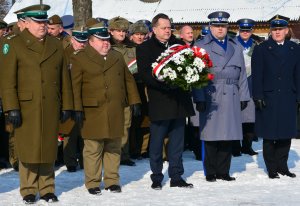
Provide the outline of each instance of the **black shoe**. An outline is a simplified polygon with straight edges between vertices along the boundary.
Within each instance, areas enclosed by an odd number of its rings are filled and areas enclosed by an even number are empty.
[[[189,188],[193,188],[193,184],[189,183],[188,184],[185,180],[181,179],[182,180],[174,181],[171,180],[170,185],[170,187],[178,187]]]
[[[241,151],[243,154],[247,154],[251,156],[258,155],[258,152],[255,152],[252,148],[248,149],[246,149],[242,148]]]
[[[234,181],[237,179],[233,177],[232,178],[229,174],[226,174],[222,175],[216,175],[216,179],[219,179],[227,181]]]
[[[242,155],[240,152],[238,153],[232,153],[233,158],[234,157],[238,157]]]
[[[118,185],[112,185],[106,188],[105,189],[105,190],[109,190],[111,192],[116,193],[120,193],[121,191],[121,187]]]
[[[145,152],[141,154],[142,158],[149,158],[149,153],[147,152]]]
[[[162,188],[162,184],[159,182],[153,182],[151,186],[152,189],[157,190],[161,190]]]
[[[88,189],[88,192],[93,195],[101,195],[101,191],[99,187],[94,187],[96,188],[92,188]]]
[[[272,173],[274,172],[272,172],[268,174],[269,178],[272,179],[276,179],[280,178],[277,172]]]
[[[284,176],[285,176],[285,175],[289,177],[294,178],[296,177],[296,174],[292,173],[289,171],[285,172],[277,172],[280,174]]]
[[[76,172],[76,166],[67,166],[67,171],[70,172]]]
[[[53,193],[48,193],[43,196],[39,198],[41,199],[39,200],[43,200],[47,202],[58,202],[58,200],[57,196]]]
[[[131,166],[136,166],[135,162],[134,162],[129,159],[125,160],[123,160],[119,163],[122,165]]]
[[[26,204],[34,204],[36,201],[36,196],[32,194],[30,194],[23,197],[23,202]]]
[[[206,177],[206,181],[211,182],[216,182],[216,176],[214,175],[207,175]]]

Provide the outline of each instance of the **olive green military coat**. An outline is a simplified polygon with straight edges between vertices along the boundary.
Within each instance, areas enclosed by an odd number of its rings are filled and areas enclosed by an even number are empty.
[[[3,61],[0,72],[0,81],[2,96],[3,107],[5,112],[12,110],[20,110],[22,117],[22,123],[21,127],[15,129],[15,136],[17,141],[18,155],[21,162],[28,163],[52,163],[55,161],[57,152],[57,138],[60,110],[73,110],[73,100],[71,83],[70,78],[65,61],[62,44],[57,39],[47,36],[44,39],[44,43],[39,42],[28,30],[25,30],[18,35],[7,37],[2,48],[1,57]]]
[[[95,49],[88,45],[85,49],[80,51],[71,57],[72,66],[71,70],[72,82],[74,97],[74,107],[75,111],[84,111],[85,117],[82,130],[82,137],[85,139],[91,139],[100,140],[106,138],[115,138],[123,136],[124,124],[124,107],[128,104],[132,105],[133,104],[140,103],[140,99],[134,79],[129,71],[121,53],[114,50],[110,50],[105,61],[104,57],[98,54]]]

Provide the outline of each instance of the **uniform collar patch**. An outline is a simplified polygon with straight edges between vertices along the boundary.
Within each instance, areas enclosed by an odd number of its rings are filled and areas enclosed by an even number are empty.
[[[8,44],[4,44],[2,50],[4,55],[8,54],[10,46]]]

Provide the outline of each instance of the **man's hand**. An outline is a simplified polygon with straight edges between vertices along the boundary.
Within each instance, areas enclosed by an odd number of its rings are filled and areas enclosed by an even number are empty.
[[[133,116],[138,117],[136,116],[141,116],[141,104],[139,103],[132,105],[132,112]]]
[[[20,110],[11,110],[8,112],[7,121],[12,124],[14,128],[16,128],[20,127],[22,123]]]
[[[204,101],[199,101],[201,102],[196,102],[196,110],[199,112],[205,112],[206,108],[206,102]]]
[[[247,106],[248,102],[246,101],[241,101],[240,103],[241,111],[243,111]]]
[[[61,111],[61,113],[60,117],[61,123],[63,123],[67,121],[71,116],[72,113],[71,110],[65,110]]]
[[[256,109],[261,110],[266,107],[266,104],[264,100],[258,99],[256,100],[254,100],[255,107]]]
[[[81,111],[74,111],[72,119],[74,120],[76,124],[78,124],[81,129],[83,125],[84,116],[84,113]]]

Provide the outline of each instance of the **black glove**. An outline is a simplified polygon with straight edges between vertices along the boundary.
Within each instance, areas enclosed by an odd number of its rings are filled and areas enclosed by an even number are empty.
[[[0,97],[0,116],[1,116],[3,112],[2,107],[2,99]]]
[[[204,112],[206,109],[206,102],[204,101],[199,101],[201,102],[196,102],[196,110],[199,112]]]
[[[243,111],[247,106],[248,102],[246,101],[241,101],[240,103],[241,111]]]
[[[266,104],[264,100],[258,99],[256,100],[254,100],[255,108],[259,110],[262,110],[265,106],[266,108]]]
[[[132,105],[132,112],[133,116],[138,117],[136,116],[141,116],[141,104],[139,103]]]
[[[72,112],[69,110],[62,110],[61,113],[60,117],[61,123],[63,123],[67,121],[71,116]]]
[[[16,128],[20,127],[22,122],[21,119],[21,115],[20,110],[10,110],[8,113],[7,121],[12,124],[14,128]]]
[[[81,111],[74,111],[72,119],[78,124],[81,129],[83,125],[84,116],[84,113]]]

